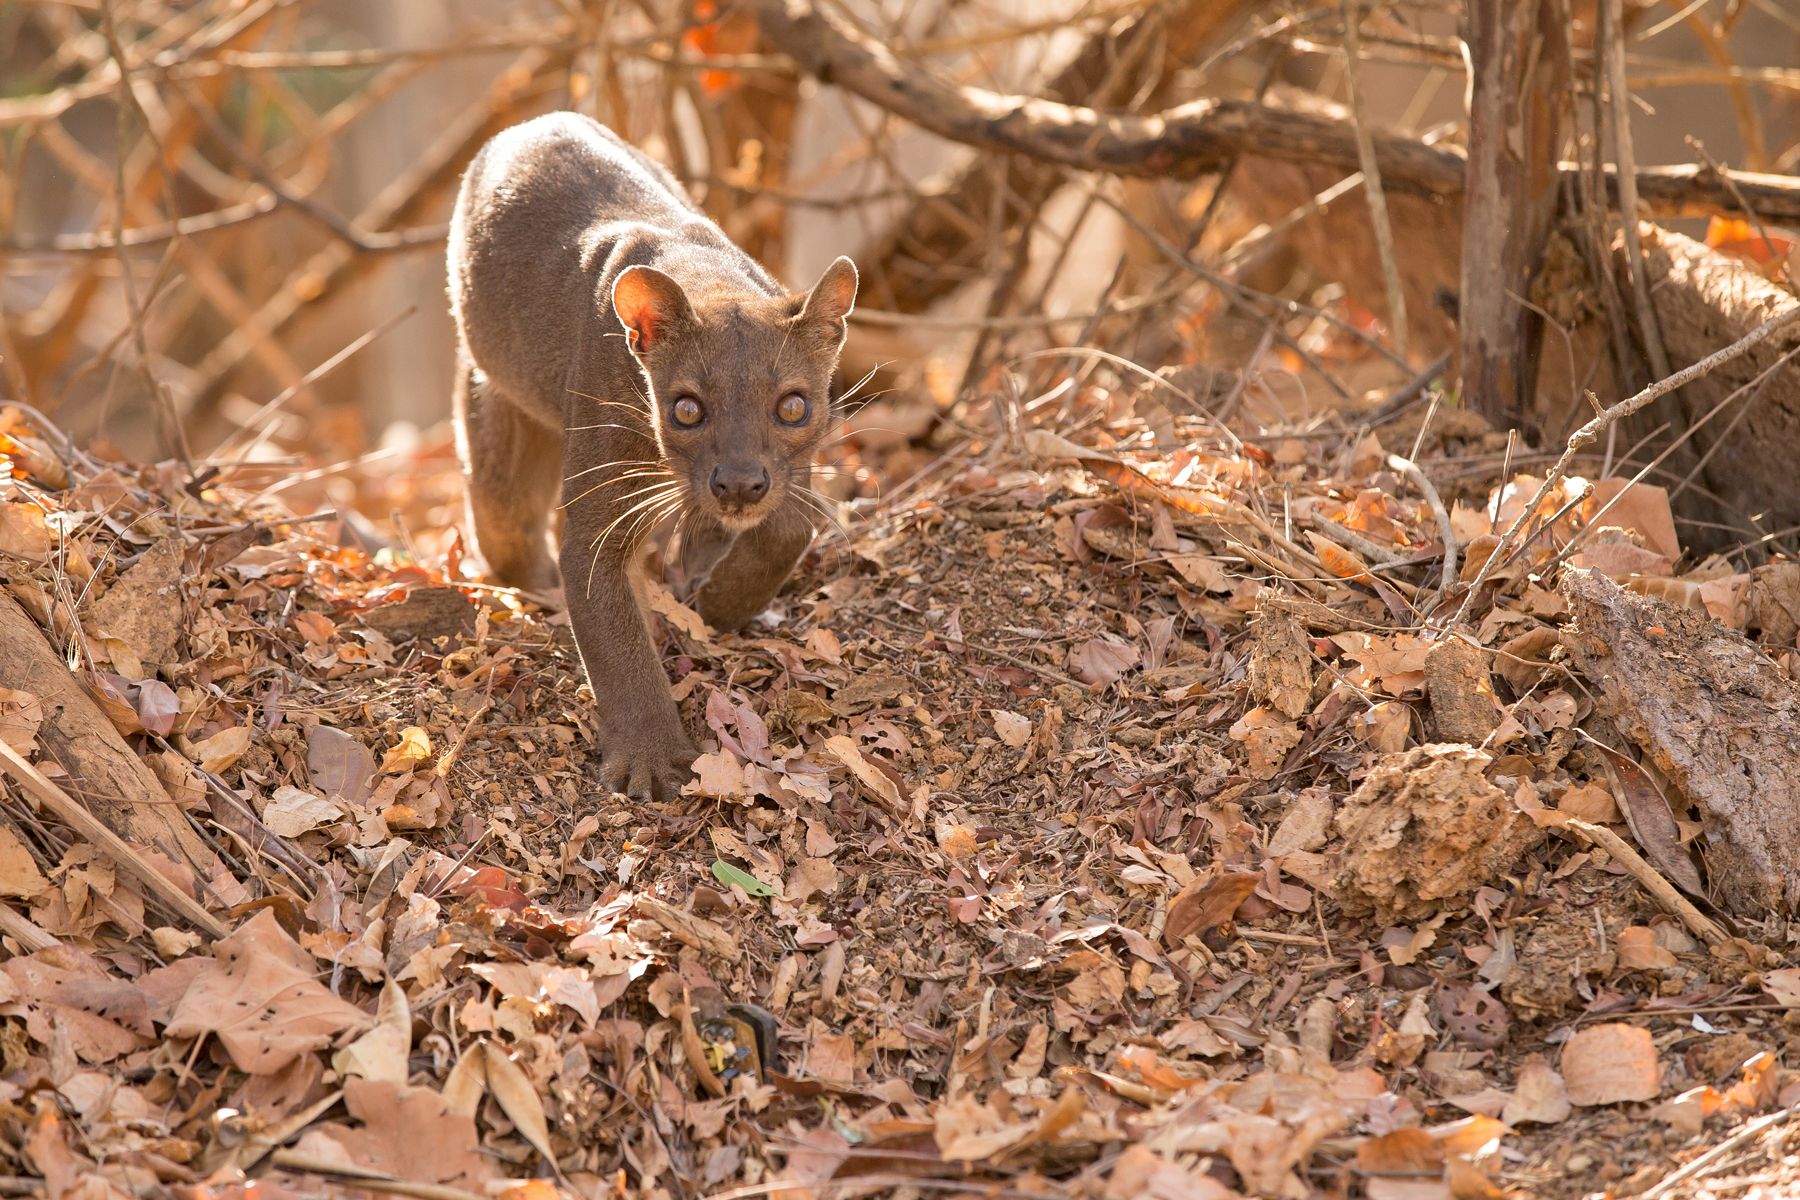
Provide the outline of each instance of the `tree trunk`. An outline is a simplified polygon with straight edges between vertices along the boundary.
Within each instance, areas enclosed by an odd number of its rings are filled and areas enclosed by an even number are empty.
[[[1472,62],[1469,148],[1465,189],[1460,298],[1462,378],[1466,401],[1498,427],[1525,427],[1531,422],[1538,355],[1543,335],[1542,319],[1523,303],[1544,255],[1559,196],[1559,162],[1570,112],[1569,10],[1565,0],[1471,0],[1466,7],[1465,34]]]

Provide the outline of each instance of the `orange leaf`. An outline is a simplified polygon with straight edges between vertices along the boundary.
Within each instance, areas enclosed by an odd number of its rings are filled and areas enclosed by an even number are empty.
[[[1307,535],[1315,554],[1324,568],[1334,576],[1345,579],[1358,579],[1368,577],[1368,567],[1358,556],[1310,530]]]
[[[1740,218],[1729,219],[1713,216],[1709,221],[1705,242],[1710,248],[1761,265],[1767,265],[1787,258],[1796,244],[1793,238],[1771,231],[1766,236],[1748,221]]]
[[[1177,1071],[1150,1049],[1139,1046],[1128,1046],[1120,1051],[1118,1062],[1121,1069],[1133,1072],[1145,1084],[1162,1092],[1173,1093],[1204,1085],[1210,1081],[1206,1077],[1185,1075]]]
[[[1360,1170],[1372,1175],[1400,1175],[1405,1176],[1435,1174],[1443,1170],[1445,1160],[1443,1149],[1431,1134],[1417,1127],[1396,1129],[1386,1134],[1363,1141],[1357,1151],[1357,1164]]]

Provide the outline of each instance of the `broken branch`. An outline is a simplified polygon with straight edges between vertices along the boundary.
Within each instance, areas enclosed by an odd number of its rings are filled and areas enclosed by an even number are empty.
[[[1130,176],[1189,178],[1218,171],[1235,157],[1258,157],[1360,169],[1353,123],[1344,119],[1283,111],[1250,101],[1205,97],[1150,115],[1123,114],[947,83],[904,64],[883,45],[805,0],[757,0],[756,11],[770,40],[804,70],[943,137],[977,147],[1022,153],[1078,169]],[[1445,197],[1462,194],[1466,159],[1461,150],[1390,134],[1372,133],[1371,140],[1383,180],[1393,189]],[[1676,215],[1739,210],[1739,201],[1716,173],[1696,164],[1641,170],[1632,178],[1641,199],[1660,214]],[[1800,181],[1780,176],[1731,171],[1730,176],[1745,199],[1766,219],[1800,220]],[[1582,170],[1577,163],[1562,163],[1558,172],[1572,179]]]

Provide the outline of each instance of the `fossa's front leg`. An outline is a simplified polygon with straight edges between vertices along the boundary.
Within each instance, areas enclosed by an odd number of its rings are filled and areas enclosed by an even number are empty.
[[[687,780],[699,751],[685,729],[627,574],[628,554],[615,529],[605,544],[594,545],[625,506],[618,504],[582,504],[567,513],[560,541],[560,563],[571,626],[592,688],[600,726],[603,782],[611,789],[644,800],[672,797]]]
[[[780,590],[815,534],[803,504],[792,499],[759,525],[736,536],[720,556],[717,541],[730,536],[722,530],[708,532],[694,548],[695,557],[717,556],[692,599],[697,612],[713,627],[726,631],[739,629],[760,613]]]

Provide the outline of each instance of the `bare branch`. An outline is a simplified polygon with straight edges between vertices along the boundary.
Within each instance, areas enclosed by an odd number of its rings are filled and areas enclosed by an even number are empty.
[[[772,41],[811,74],[948,139],[983,148],[1022,153],[1077,169],[1132,176],[1189,178],[1217,171],[1235,157],[1259,157],[1360,169],[1355,136],[1351,121],[1278,110],[1253,102],[1207,97],[1142,117],[951,84],[904,64],[880,43],[805,0],[756,0],[757,13]],[[1412,138],[1376,133],[1372,138],[1377,164],[1390,190],[1454,197],[1462,192],[1466,156],[1453,146],[1428,146]],[[1641,199],[1667,216],[1737,210],[1739,202],[1716,174],[1696,164],[1643,170],[1633,177]],[[1730,175],[1746,199],[1767,219],[1800,221],[1800,180],[1735,171]],[[1572,178],[1581,168],[1564,162],[1559,170]]]

